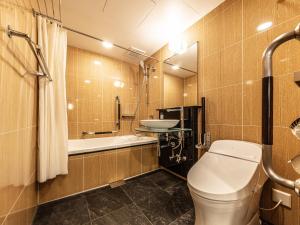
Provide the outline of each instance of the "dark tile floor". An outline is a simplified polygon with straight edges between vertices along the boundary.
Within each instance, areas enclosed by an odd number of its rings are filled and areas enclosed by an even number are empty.
[[[161,170],[156,172],[127,181],[124,185],[113,189],[109,188],[104,188],[91,191],[44,205],[39,207],[34,223],[34,225],[194,225],[194,209],[192,200],[190,196],[189,191],[184,181],[164,171]]]

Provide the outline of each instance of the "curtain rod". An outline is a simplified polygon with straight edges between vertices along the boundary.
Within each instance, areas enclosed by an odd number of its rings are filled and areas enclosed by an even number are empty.
[[[104,40],[102,39],[89,34],[79,31],[69,27],[65,26],[62,25],[62,21],[44,14],[37,12],[33,9],[32,8],[34,16],[39,15],[53,21],[57,22],[65,29],[72,32],[98,41],[103,42]],[[145,60],[148,59],[152,59],[157,61],[157,62],[161,61],[156,58],[152,56],[150,56],[146,54],[140,53],[136,51],[130,49],[122,46],[118,44],[113,43],[113,47],[114,46],[123,50],[131,52],[138,55],[142,56],[146,58]]]

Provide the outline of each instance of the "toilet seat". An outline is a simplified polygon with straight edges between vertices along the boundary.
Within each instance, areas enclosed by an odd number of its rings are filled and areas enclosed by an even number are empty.
[[[258,177],[256,173],[259,173],[259,164],[258,162],[246,160],[210,151],[205,153],[202,157],[193,167],[189,172],[187,179],[190,190],[200,197],[216,201],[235,201],[246,198],[254,192]]]
[[[188,186],[195,206],[195,225],[214,225],[218,224],[227,225],[259,225],[259,221],[257,216],[259,208],[259,202],[262,186],[266,180],[261,163],[261,146],[257,144],[243,141],[225,140],[220,141],[215,141],[210,148],[190,170],[187,177]]]

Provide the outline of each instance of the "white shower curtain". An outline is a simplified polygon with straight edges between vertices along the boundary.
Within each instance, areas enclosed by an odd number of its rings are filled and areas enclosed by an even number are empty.
[[[68,138],[67,115],[66,86],[65,76],[67,47],[67,36],[66,31],[61,28],[58,24],[49,21],[39,16],[37,19],[38,23],[38,43],[43,53],[53,80],[52,82],[44,77],[39,77],[39,123],[38,142],[39,146],[38,163],[38,181],[41,182],[54,178],[58,175],[68,173]]]

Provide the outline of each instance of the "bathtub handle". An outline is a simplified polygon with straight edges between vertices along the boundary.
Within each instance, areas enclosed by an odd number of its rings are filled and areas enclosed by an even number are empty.
[[[118,132],[116,131],[82,131],[82,135],[93,135],[106,134],[110,134]]]
[[[121,107],[120,100],[119,96],[116,96],[115,101],[115,115],[116,113],[115,125],[117,130],[120,130],[120,127],[121,123],[120,125],[121,113],[120,114]]]

